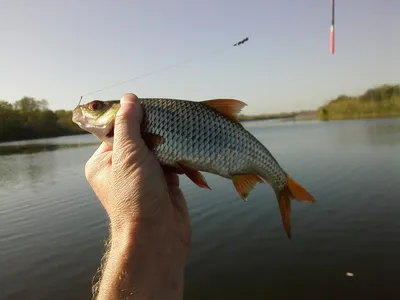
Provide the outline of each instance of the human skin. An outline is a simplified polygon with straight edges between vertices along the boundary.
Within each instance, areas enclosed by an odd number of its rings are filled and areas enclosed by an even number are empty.
[[[85,169],[86,178],[106,211],[110,222],[110,236],[102,266],[99,269],[98,280],[93,287],[93,296],[95,300],[112,299],[142,300],[153,299],[174,300],[183,298],[184,273],[190,242],[190,222],[185,199],[179,187],[179,179],[177,174],[162,167],[141,138],[140,125],[143,116],[140,104],[135,94],[125,94],[121,99],[121,107],[116,116],[114,132],[114,141],[112,147],[103,142],[87,163]]]

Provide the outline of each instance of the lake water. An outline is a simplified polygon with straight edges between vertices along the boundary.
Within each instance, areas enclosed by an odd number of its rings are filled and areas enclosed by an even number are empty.
[[[272,190],[268,185],[258,185],[250,195],[247,203],[241,200],[230,181],[212,175],[204,174],[213,191],[198,188],[186,178],[181,176],[182,188],[187,200],[192,222],[193,234],[190,256],[186,270],[185,299],[400,299],[400,119],[370,120],[329,122],[294,122],[280,123],[264,121],[243,124],[268,147],[287,172],[311,192],[319,202],[315,205],[292,202],[292,241],[288,240],[281,223],[278,205]],[[101,258],[108,232],[106,215],[84,177],[84,165],[97,147],[98,141],[91,135],[1,144],[0,153],[0,299],[90,299],[92,278]],[[353,277],[346,276],[347,271],[353,273]]]

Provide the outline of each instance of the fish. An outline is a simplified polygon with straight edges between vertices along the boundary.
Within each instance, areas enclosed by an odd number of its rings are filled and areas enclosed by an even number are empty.
[[[140,127],[141,135],[147,146],[153,153],[161,165],[171,168],[179,174],[184,174],[195,184],[200,188],[211,189],[201,171],[212,174],[231,180],[239,196],[245,201],[257,184],[266,183],[273,189],[279,207],[282,223],[288,238],[291,239],[291,200],[307,203],[316,203],[315,198],[286,172],[266,147],[241,124],[239,118],[241,111],[247,104],[241,100],[233,99],[213,99],[197,101],[167,98],[138,98],[144,114]],[[102,141],[112,146],[114,133],[114,123],[116,114],[120,107],[120,100],[93,100],[85,104],[78,104],[72,113],[72,121],[84,130],[92,134]]]

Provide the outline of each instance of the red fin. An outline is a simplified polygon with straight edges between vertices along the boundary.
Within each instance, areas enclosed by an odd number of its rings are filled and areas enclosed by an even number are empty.
[[[178,174],[184,174],[183,170],[180,168],[173,167],[164,165],[161,167],[167,172],[172,172]]]
[[[295,181],[289,176],[286,173],[287,179],[287,185],[281,190],[276,192],[276,196],[279,204],[281,214],[282,222],[288,237],[291,239],[291,223],[290,219],[291,213],[291,199],[297,200],[301,202],[308,202],[315,203],[316,201],[313,196],[304,189],[300,184]]]
[[[236,175],[232,175],[232,181],[238,193],[244,201],[247,201],[247,198],[252,189],[256,186],[257,183],[262,183],[263,181],[260,177],[254,174],[234,174]]]
[[[203,175],[197,170],[186,166],[182,163],[179,163],[178,161],[178,163],[182,170],[188,178],[198,186],[202,188],[206,188],[211,190],[211,189],[208,185]]]
[[[276,196],[278,201],[279,206],[283,225],[289,239],[291,239],[291,219],[290,221],[291,213],[291,204],[290,193],[287,187],[284,188],[284,189],[278,192],[276,192]]]
[[[208,100],[200,101],[200,103],[204,104],[219,112],[234,122],[239,123],[238,116],[240,112],[247,104],[239,100],[231,99],[211,99],[213,100]]]
[[[162,136],[150,133],[142,133],[142,137],[146,144],[149,149],[151,150],[158,145],[160,145],[164,143],[164,139]]]
[[[313,196],[309,193],[298,183],[289,176],[287,175],[287,186],[290,193],[291,198],[292,198],[301,202],[308,202],[315,203],[316,201]]]

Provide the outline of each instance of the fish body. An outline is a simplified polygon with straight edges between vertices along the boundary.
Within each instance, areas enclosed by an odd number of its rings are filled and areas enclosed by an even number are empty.
[[[278,201],[284,226],[288,236],[291,237],[290,220],[290,206],[291,198],[303,202],[315,202],[313,196],[291,178],[282,168],[267,148],[240,124],[238,120],[238,114],[246,104],[239,100],[227,99],[221,99],[207,100],[198,102],[174,99],[144,98],[139,100],[143,109],[143,119],[141,125],[141,131],[142,137],[162,165],[171,167],[179,173],[184,173],[196,184],[203,188],[209,188],[208,184],[200,172],[212,173],[231,180],[242,199],[247,200],[248,195],[257,183],[267,182],[273,189]],[[119,108],[119,101],[102,101],[96,100],[86,104],[77,106],[73,112],[73,121],[85,130],[92,133],[100,139],[112,145],[113,125],[116,113]]]

